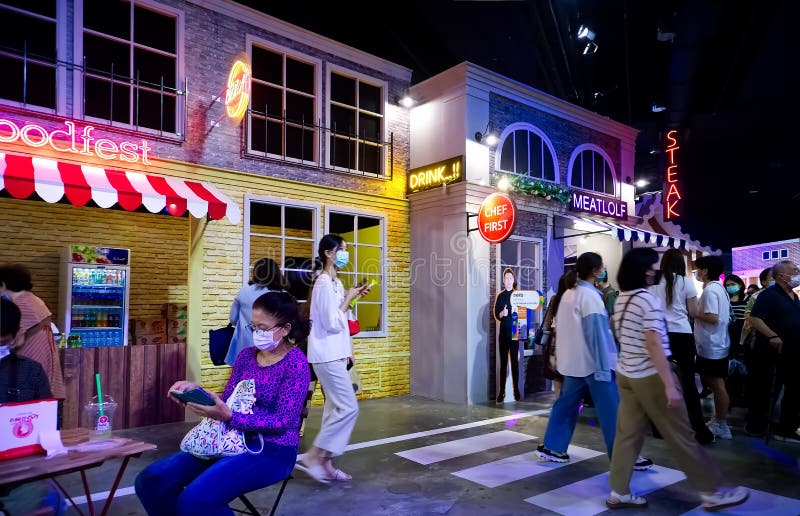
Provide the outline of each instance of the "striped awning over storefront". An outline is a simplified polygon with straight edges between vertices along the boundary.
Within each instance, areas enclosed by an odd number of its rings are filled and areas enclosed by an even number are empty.
[[[588,218],[574,215],[562,214],[561,216],[565,218],[578,221],[595,226],[602,231],[604,227],[610,235],[615,237],[620,241],[637,241],[649,244],[655,247],[670,247],[687,249],[687,240],[673,237],[668,235],[657,233],[621,223]]]
[[[16,199],[27,199],[35,192],[44,202],[55,203],[65,198],[74,206],[85,206],[90,200],[102,208],[110,208],[116,205],[127,211],[135,211],[142,206],[151,213],[165,212],[180,217],[187,211],[196,218],[207,217],[216,221],[226,216],[229,222],[236,224],[241,220],[240,207],[211,184],[143,173],[102,168],[63,162],[46,158],[0,153],[0,191],[4,190]]]

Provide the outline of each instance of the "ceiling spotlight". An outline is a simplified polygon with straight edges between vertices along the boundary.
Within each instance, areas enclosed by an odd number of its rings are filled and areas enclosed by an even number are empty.
[[[651,146],[649,152],[649,154],[653,155],[658,154],[662,151],[661,150],[659,147],[655,146]]]
[[[415,103],[414,99],[408,94],[405,94],[404,96],[399,99],[399,104],[404,107],[408,108],[412,107]]]
[[[641,188],[642,188],[648,185],[650,183],[646,180],[644,179],[640,179],[635,182],[635,186]]]
[[[592,41],[588,41],[582,52],[583,55],[587,55],[596,53],[598,49],[599,48],[597,44]]]
[[[658,104],[654,102],[651,108],[652,112],[657,113],[662,112],[666,110],[666,107],[664,106],[658,105]]]
[[[587,39],[593,41],[596,35],[594,31],[589,28],[589,27],[584,25],[580,25],[576,35],[578,39]]]

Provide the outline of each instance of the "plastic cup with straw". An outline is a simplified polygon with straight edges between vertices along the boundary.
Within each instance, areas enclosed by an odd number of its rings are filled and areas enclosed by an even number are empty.
[[[98,415],[95,427],[95,435],[98,437],[106,437],[111,435],[111,429],[110,418],[105,413],[105,404],[103,398],[100,378],[100,374],[96,372],[96,381],[98,404]]]

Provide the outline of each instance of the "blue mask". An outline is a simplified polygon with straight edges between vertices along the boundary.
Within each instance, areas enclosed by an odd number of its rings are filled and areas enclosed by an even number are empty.
[[[769,287],[773,286],[775,284],[775,280],[770,280],[768,284]]]
[[[344,250],[340,250],[336,252],[336,256],[334,262],[333,262],[336,267],[340,269],[346,267],[349,262],[349,252]]]
[[[604,269],[601,274],[597,277],[597,281],[602,282],[607,282],[608,280],[608,274],[606,269]]]
[[[726,287],[727,292],[732,295],[736,294],[740,291],[740,287],[737,285],[730,285]]]

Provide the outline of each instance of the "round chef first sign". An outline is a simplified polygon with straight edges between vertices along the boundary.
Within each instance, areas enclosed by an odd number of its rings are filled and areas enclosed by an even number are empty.
[[[513,232],[515,227],[517,210],[514,202],[508,194],[496,192],[487,197],[481,204],[478,219],[478,230],[482,237],[488,242],[494,244],[503,243]]]

